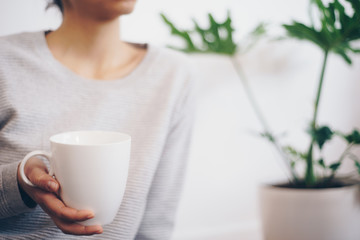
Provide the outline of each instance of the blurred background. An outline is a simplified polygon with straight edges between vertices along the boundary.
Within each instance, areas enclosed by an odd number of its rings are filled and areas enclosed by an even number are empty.
[[[245,94],[243,86],[235,71],[228,56],[192,54],[190,58],[199,73],[200,87],[197,118],[195,126],[193,143],[183,195],[180,204],[176,228],[174,235],[174,240],[230,240],[235,239],[258,240],[262,239],[257,195],[260,184],[281,182],[286,180],[286,171],[277,153],[259,134],[262,128]],[[248,78],[250,86],[272,129],[289,143],[293,143],[301,149],[308,145],[307,135],[303,133],[312,116],[314,98],[322,61],[322,52],[310,43],[290,39],[281,41],[263,40],[247,53],[237,58]],[[212,1],[202,0],[159,0],[145,1],[139,0],[136,9],[131,15],[121,18],[121,36],[124,40],[136,42],[149,42],[161,46],[172,45],[181,46],[181,42],[170,34],[170,30],[160,17],[160,13],[165,13],[179,28],[193,28],[192,19],[196,19],[202,27],[207,27],[208,20],[207,14],[211,12],[218,21],[224,21],[229,9],[233,22],[235,41],[239,41],[260,22],[268,23],[274,37],[284,35],[278,25],[296,20],[307,22],[309,1],[305,0],[291,1],[287,0],[257,1],[233,0]],[[340,130],[347,132],[356,127],[360,128],[360,58],[355,56],[351,67],[337,56],[330,55],[326,73],[322,99],[320,103],[319,122]],[[45,10],[47,4],[46,0],[0,0],[0,35],[44,29],[55,29],[61,23],[61,15],[56,8]],[[324,148],[329,159],[338,157],[338,150],[342,148],[341,142],[334,141]],[[342,171],[349,171],[351,167],[345,164]]]

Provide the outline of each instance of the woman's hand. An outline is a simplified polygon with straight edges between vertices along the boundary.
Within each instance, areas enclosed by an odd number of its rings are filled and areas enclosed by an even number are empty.
[[[50,216],[59,229],[66,234],[83,235],[89,235],[102,233],[103,230],[101,226],[83,226],[75,222],[82,221],[93,218],[94,214],[90,211],[86,210],[77,210],[72,208],[66,207],[64,203],[58,198],[59,184],[53,177],[48,174],[48,171],[44,163],[40,159],[32,157],[25,165],[25,174],[32,183],[38,187],[32,187],[23,182],[18,171],[17,177],[19,185],[35,202],[39,204],[44,211]]]

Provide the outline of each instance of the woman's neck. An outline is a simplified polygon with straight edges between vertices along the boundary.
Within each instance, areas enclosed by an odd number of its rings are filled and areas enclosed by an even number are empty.
[[[70,50],[72,54],[76,54],[77,57],[84,58],[94,61],[104,62],[111,61],[116,54],[113,54],[121,47],[120,36],[119,18],[108,22],[101,22],[101,23],[74,17],[64,17],[63,22],[59,28],[50,34],[49,34],[47,38],[49,42],[53,41],[53,46],[57,46],[63,52]]]
[[[48,45],[55,58],[80,75],[91,78],[105,79],[117,74],[121,75],[117,69],[126,68],[132,60],[136,52],[130,45],[120,41],[120,24],[118,18],[107,22],[96,22],[86,19],[67,16],[65,15],[62,25],[56,30],[48,34],[46,37]]]

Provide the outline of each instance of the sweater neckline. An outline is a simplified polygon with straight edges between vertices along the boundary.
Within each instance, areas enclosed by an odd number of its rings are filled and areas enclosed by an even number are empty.
[[[147,43],[142,44],[148,49],[145,55],[138,65],[129,73],[123,77],[109,80],[95,79],[87,78],[80,75],[76,73],[72,70],[63,64],[54,57],[48,45],[46,38],[46,31],[39,31],[38,36],[40,39],[41,44],[37,44],[40,46],[42,53],[47,59],[47,64],[49,64],[66,75],[68,77],[72,79],[76,79],[85,83],[105,84],[114,83],[124,83],[129,81],[138,79],[142,77],[148,69],[150,69],[149,65],[152,61],[151,60],[155,54],[157,48],[151,44]],[[136,43],[129,43],[132,44],[138,44]]]

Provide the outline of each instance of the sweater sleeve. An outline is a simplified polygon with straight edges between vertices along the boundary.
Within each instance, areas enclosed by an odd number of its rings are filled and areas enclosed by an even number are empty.
[[[31,206],[32,208],[29,207],[25,204],[19,189],[17,179],[17,169],[19,162],[15,162],[13,163],[0,165],[0,219],[2,219],[20,214],[21,213],[29,211],[36,205]]]
[[[189,156],[194,122],[195,118],[196,101],[196,77],[192,73],[191,76],[186,84],[184,94],[183,94],[174,110],[173,119],[163,150],[162,155],[155,174],[148,196],[146,209],[139,229],[135,239],[138,240],[166,240],[170,239],[173,231],[176,211],[182,188],[187,162]]]
[[[27,212],[33,209],[37,205],[25,194],[27,193],[22,192],[18,186],[17,175],[17,169],[20,161],[9,162],[3,160],[10,157],[0,153],[0,219],[3,219],[17,215],[24,212]],[[1,97],[5,95],[3,91],[6,87],[4,86],[2,73],[0,70],[0,131],[5,131],[6,127],[11,120],[15,115],[15,111],[11,109],[11,105],[7,103],[3,97]],[[8,143],[6,143],[0,136],[0,148],[6,147]]]

